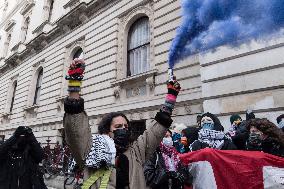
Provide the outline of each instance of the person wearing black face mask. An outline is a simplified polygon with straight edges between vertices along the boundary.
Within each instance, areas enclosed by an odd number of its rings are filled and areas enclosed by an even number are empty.
[[[80,164],[84,170],[84,178],[83,189],[95,189],[102,188],[113,189],[143,189],[147,188],[143,170],[143,165],[148,158],[152,155],[162,140],[164,135],[171,124],[172,120],[170,116],[173,110],[180,87],[178,82],[175,79],[167,83],[168,93],[166,97],[166,101],[160,110],[156,115],[154,120],[147,127],[148,129],[135,141],[130,143],[130,137],[128,129],[129,125],[129,121],[123,113],[113,112],[108,114],[103,117],[98,126],[99,135],[91,135],[91,146],[89,135],[90,131],[86,112],[84,112],[84,101],[80,96],[79,92],[75,91],[70,91],[69,95],[64,101],[64,107],[65,113],[63,123],[64,124],[66,140],[69,145],[76,162]],[[113,146],[115,151],[113,156]],[[77,146],[81,146],[80,150]]]
[[[0,146],[0,188],[3,189],[47,189],[44,183],[42,175],[39,169],[38,164],[42,160],[43,156],[43,150],[40,146],[33,134],[31,129],[27,127],[19,126],[16,130],[12,136]]]
[[[283,132],[281,132],[279,128],[267,119],[263,118],[264,119],[253,119],[247,122],[247,126],[250,133],[249,137],[246,143],[246,148],[247,150],[256,151],[261,151],[278,156],[284,157],[284,136]]]

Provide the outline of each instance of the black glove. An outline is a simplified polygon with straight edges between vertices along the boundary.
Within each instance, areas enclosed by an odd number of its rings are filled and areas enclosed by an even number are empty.
[[[23,126],[19,126],[14,133],[14,135],[17,139],[20,135],[24,135],[27,136],[32,134],[32,129],[28,127]]]

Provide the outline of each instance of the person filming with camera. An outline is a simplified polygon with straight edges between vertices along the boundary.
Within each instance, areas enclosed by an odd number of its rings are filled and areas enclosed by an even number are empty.
[[[31,128],[22,126],[19,126],[11,137],[2,144],[0,146],[0,189],[47,189],[44,183],[43,177],[38,164],[42,161],[43,155],[43,150],[34,135]]]

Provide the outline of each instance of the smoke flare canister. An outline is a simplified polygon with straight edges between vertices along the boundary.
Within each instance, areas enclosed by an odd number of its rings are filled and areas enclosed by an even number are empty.
[[[174,80],[173,69],[170,68],[168,69],[169,81],[173,81]]]

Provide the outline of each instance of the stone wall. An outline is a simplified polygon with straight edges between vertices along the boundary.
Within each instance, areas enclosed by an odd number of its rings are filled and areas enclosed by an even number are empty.
[[[45,2],[36,2],[32,9],[31,24],[26,43],[19,43],[19,38],[22,21],[22,16],[19,12],[24,11],[27,1],[19,1],[0,25],[0,49],[3,48],[6,33],[5,29],[11,20],[15,21],[12,40],[7,57],[0,58],[0,111],[1,115],[0,134],[8,136],[20,125],[26,125],[32,127],[39,140],[44,143],[49,137],[54,144],[60,137],[59,129],[62,129],[63,109],[62,99],[67,95],[65,75],[75,50],[82,47],[87,67],[82,89],[82,96],[86,102],[85,107],[90,119],[90,124],[93,132],[97,132],[97,125],[104,114],[114,111],[124,112],[132,120],[146,120],[147,124],[155,115],[164,100],[166,89],[168,51],[172,40],[181,21],[181,0],[114,0],[110,1],[92,0],[55,1],[51,19],[47,22],[42,11],[45,7]],[[220,47],[217,51],[190,57],[182,61],[175,66],[174,72],[178,77],[182,87],[173,116],[174,122],[183,123],[188,126],[195,125],[196,115],[204,111],[209,111],[219,115],[226,128],[229,126],[228,117],[231,113],[239,113],[243,116],[247,108],[253,109],[258,117],[267,117],[274,121],[277,115],[283,112],[283,62],[283,40],[280,36],[275,39],[267,42],[254,43],[237,48]],[[126,77],[126,44],[128,30],[132,23],[141,16],[149,16],[151,32],[150,52],[150,71],[131,77]],[[33,106],[31,103],[37,72],[43,67],[43,79],[39,106]],[[11,96],[11,86],[16,79],[18,83],[12,113],[8,113],[9,100]],[[145,87],[146,92],[142,94],[140,86]],[[133,95],[129,98],[126,94],[130,91]]]
[[[126,113],[130,120],[147,120],[147,122],[153,118],[163,102],[166,91],[167,69],[167,59],[170,43],[175,34],[175,30],[180,23],[180,1],[175,0],[171,1],[124,0],[118,1],[101,2],[98,6],[94,6],[93,11],[84,22],[71,29],[60,25],[64,30],[63,34],[58,36],[47,32],[45,36],[56,37],[52,40],[48,38],[47,43],[41,50],[32,51],[15,66],[2,72],[0,77],[2,81],[0,87],[1,91],[0,110],[2,123],[0,129],[0,134],[10,135],[18,125],[27,125],[33,128],[37,137],[44,143],[49,136],[53,144],[61,134],[58,130],[62,128],[63,111],[62,100],[66,94],[66,83],[64,77],[75,49],[81,47],[84,51],[84,57],[87,66],[82,89],[82,96],[86,102],[85,107],[90,119],[90,123],[93,132],[96,132],[96,127],[103,114],[113,111],[120,111]],[[127,61],[118,58],[123,56],[125,37],[127,33],[127,22],[134,22],[140,15],[147,15],[150,21],[151,29],[151,68],[150,72],[127,78],[123,68]],[[187,125],[194,125],[196,114],[202,112],[200,68],[197,55],[179,63],[174,70],[183,88],[178,98],[177,108],[174,113],[174,120],[179,123],[183,122]],[[36,107],[32,107],[29,103],[32,95],[32,87],[35,83],[35,73],[39,67],[43,67],[43,77],[40,100],[40,104]],[[18,80],[15,100],[12,115],[6,115],[10,86],[13,80]],[[138,94],[129,98],[126,95],[126,90],[136,90],[139,83],[145,85],[147,90],[146,94]],[[92,6],[93,0],[88,4],[81,3],[76,6]],[[65,22],[72,21],[73,17],[63,18]],[[29,115],[30,110],[35,111],[35,116]],[[54,25],[51,32],[59,26]],[[80,11],[77,16],[81,17]],[[59,19],[57,23],[63,22]]]

